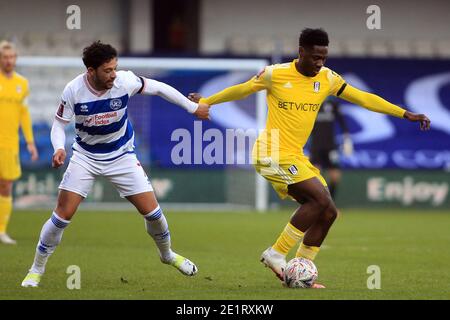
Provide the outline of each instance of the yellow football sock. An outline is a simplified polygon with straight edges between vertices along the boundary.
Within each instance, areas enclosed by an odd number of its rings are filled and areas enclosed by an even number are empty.
[[[288,223],[273,246],[272,247],[273,249],[282,254],[285,255],[303,238],[304,234],[305,233],[299,230],[290,223]]]
[[[296,253],[296,257],[302,257],[310,260],[314,260],[320,249],[320,247],[312,246],[308,246],[301,243]]]
[[[8,224],[12,209],[12,197],[8,197],[0,196],[0,233],[5,233]]]

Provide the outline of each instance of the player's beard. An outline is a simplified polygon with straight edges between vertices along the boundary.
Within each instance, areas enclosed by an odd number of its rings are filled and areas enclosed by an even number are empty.
[[[96,86],[99,90],[100,91],[108,90],[112,88],[113,84],[114,81],[110,82],[109,80],[104,80],[102,81],[96,74],[93,79]]]
[[[112,81],[105,82],[107,83],[105,85],[106,89],[111,89],[113,87],[114,81],[113,79]]]
[[[112,80],[108,79],[109,80],[99,81],[100,83],[101,81],[101,85],[103,88],[103,90],[108,90],[112,88],[114,83],[114,81],[115,79]]]

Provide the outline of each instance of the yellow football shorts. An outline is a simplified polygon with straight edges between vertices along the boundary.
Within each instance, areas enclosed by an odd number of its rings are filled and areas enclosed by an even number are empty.
[[[14,180],[18,179],[21,175],[21,170],[19,157],[19,153],[15,151],[8,149],[0,148],[0,179],[5,180]]]
[[[320,170],[313,166],[307,157],[303,155],[294,156],[282,157],[281,156],[278,162],[274,161],[271,157],[266,157],[254,159],[254,166],[257,172],[270,182],[281,199],[285,199],[288,195],[288,185],[297,183],[314,177],[318,178],[323,185],[327,188],[327,183],[320,173]]]

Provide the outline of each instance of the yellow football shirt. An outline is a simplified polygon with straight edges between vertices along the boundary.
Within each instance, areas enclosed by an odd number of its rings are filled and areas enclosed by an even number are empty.
[[[264,150],[266,147],[269,156],[273,150],[278,149],[280,157],[287,155],[295,155],[302,154],[303,148],[309,137],[313,128],[319,109],[324,100],[330,95],[336,95],[343,86],[345,82],[339,75],[324,66],[317,75],[313,77],[307,77],[298,72],[295,66],[297,59],[289,63],[273,65],[266,68],[263,74],[254,78],[253,81],[264,83],[267,90],[267,97],[268,113],[265,131],[260,134],[257,141],[259,147],[264,145]]]
[[[26,141],[28,142],[33,142],[33,136],[31,118],[26,103],[26,99],[29,93],[28,81],[22,76],[15,72],[11,78],[7,78],[4,74],[0,72],[0,117],[1,121],[0,130],[0,149],[8,149],[14,152],[17,152],[19,148],[19,127],[21,127]]]
[[[268,66],[259,74],[251,79],[242,86],[242,93],[239,98],[254,92],[267,89],[267,97],[268,113],[265,130],[259,136],[256,143],[260,150],[265,150],[257,152],[262,156],[273,156],[273,151],[278,152],[280,157],[287,155],[297,155],[303,153],[303,148],[312,130],[319,109],[323,101],[331,94],[336,95],[345,82],[339,75],[324,66],[315,77],[307,77],[298,72],[295,66],[297,59],[289,63],[279,64]],[[221,102],[221,98],[227,95],[225,89],[222,94],[217,94],[202,100],[210,105]]]

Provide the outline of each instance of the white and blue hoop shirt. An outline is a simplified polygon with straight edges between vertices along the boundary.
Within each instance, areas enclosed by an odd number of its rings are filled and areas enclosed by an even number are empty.
[[[75,118],[75,125],[76,137],[72,147],[74,151],[59,188],[73,192],[86,197],[91,189],[96,176],[104,176],[116,187],[121,197],[132,195],[153,190],[150,182],[134,152],[134,131],[128,117],[127,110],[128,101],[134,95],[143,91],[146,84],[144,78],[138,77],[130,71],[118,71],[112,88],[101,93],[92,88],[88,82],[86,73],[80,75],[67,84],[63,92],[60,105],[56,113],[56,117],[67,122]]]

